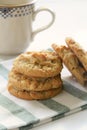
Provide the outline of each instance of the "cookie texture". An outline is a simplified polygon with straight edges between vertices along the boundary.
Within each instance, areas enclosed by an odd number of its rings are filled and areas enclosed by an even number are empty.
[[[55,52],[44,51],[40,51],[42,52],[29,52],[19,55],[15,60],[13,64],[14,68],[14,70],[22,74],[33,77],[50,77],[58,75],[61,72],[62,68],[62,64],[61,60],[58,55],[57,56]]]
[[[27,52],[20,55],[14,60],[12,68],[10,72],[9,73],[8,79],[8,83],[7,87],[9,92],[13,95],[19,98],[29,100],[38,100],[47,99],[51,98],[55,96],[61,92],[63,88],[63,83],[61,77],[61,73],[63,66],[62,67],[62,62],[61,58],[54,52],[46,51],[33,52]]]
[[[78,58],[84,67],[87,72],[87,52],[81,47],[79,43],[76,42],[76,41],[69,37],[67,37],[65,41],[66,41],[66,43],[69,47],[74,53]]]
[[[37,91],[39,92],[35,91],[29,91],[23,90],[19,90],[13,86],[9,85],[8,87],[8,91],[13,95],[19,98],[29,100],[37,100],[48,99],[55,96],[62,91],[62,87],[56,88],[58,89],[52,89],[51,91],[51,89],[47,91]]]
[[[62,86],[61,74],[60,76],[60,74],[56,76],[52,77],[44,78],[36,77],[38,78],[33,77],[29,77],[27,76],[14,71],[15,70],[12,70],[9,75],[9,79],[8,84],[13,84],[11,85],[17,86],[15,87],[21,90],[24,89],[22,90],[31,91],[41,91],[48,90],[54,88],[58,88]]]
[[[70,49],[69,47],[63,46],[59,46],[56,44],[52,44],[52,46],[53,48],[60,57],[65,65],[72,74],[75,78],[76,76],[77,81],[83,85],[87,85],[87,74],[81,63],[76,56]]]

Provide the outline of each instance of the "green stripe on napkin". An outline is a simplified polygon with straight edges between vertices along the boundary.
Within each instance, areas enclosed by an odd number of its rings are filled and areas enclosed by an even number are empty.
[[[33,128],[33,124],[29,124],[31,125],[24,126],[19,128],[19,130],[28,130],[32,128]]]
[[[35,123],[39,122],[39,119],[38,119],[32,114],[23,108],[12,101],[6,97],[1,94],[0,95],[0,105],[7,109],[8,110],[15,116],[26,122],[26,124],[34,122]]]
[[[1,124],[0,125],[0,130],[7,130],[7,128]]]
[[[7,81],[8,77],[9,70],[5,68],[1,63],[0,65],[0,73]]]
[[[87,109],[87,104],[86,104],[82,106],[81,105],[82,110],[83,110]]]
[[[75,87],[69,83],[65,81],[63,81],[63,86],[65,91],[66,91],[74,96],[86,101],[87,101],[87,92],[85,92]]]
[[[47,99],[47,100],[38,101],[43,104],[47,107],[57,112],[59,113],[57,114],[66,113],[64,112],[69,112],[70,110],[68,107],[61,104],[51,99]]]
[[[65,113],[61,114],[60,114],[52,117],[52,121],[59,119],[66,116],[63,114]]]
[[[38,101],[47,107],[53,110],[54,111],[58,112],[58,114],[57,115],[52,117],[52,121],[56,120],[65,116],[64,113],[69,112],[71,110],[66,106],[61,104],[51,99],[47,99],[47,100]]]

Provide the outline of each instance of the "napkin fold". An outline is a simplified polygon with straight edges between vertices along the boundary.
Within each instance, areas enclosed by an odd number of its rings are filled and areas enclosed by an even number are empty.
[[[13,60],[9,60],[0,63],[0,130],[9,130],[13,129],[22,130],[29,130],[29,129],[45,123],[50,122],[77,112],[82,110],[87,109],[87,87],[84,87],[82,86],[71,77],[73,76],[63,77],[63,88],[64,88],[62,92],[56,96],[50,99],[44,100],[39,100],[31,101],[20,99],[10,94],[7,89],[8,75],[8,74],[12,67],[12,64]]]

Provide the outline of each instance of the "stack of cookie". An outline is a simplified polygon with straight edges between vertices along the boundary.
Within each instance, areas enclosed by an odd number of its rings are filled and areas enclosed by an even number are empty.
[[[57,95],[60,91],[61,93],[62,87],[61,73],[62,67],[62,62],[58,55],[54,52],[44,51],[40,51],[42,52],[27,52],[18,56],[15,60],[13,64],[13,66],[9,74],[8,85],[8,91],[13,95],[20,98],[29,100],[40,99],[47,99]]]
[[[83,50],[81,46],[74,40],[71,38],[66,38],[66,44],[69,46],[59,46],[56,44],[52,44],[52,46],[55,51],[59,56],[61,58],[65,65],[72,74],[76,79],[79,83],[85,86],[87,85],[87,52],[84,51],[86,50]]]

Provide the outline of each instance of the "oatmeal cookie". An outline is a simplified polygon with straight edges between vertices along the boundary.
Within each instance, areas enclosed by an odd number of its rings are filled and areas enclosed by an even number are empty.
[[[37,91],[31,91],[21,90],[21,91],[10,85],[8,87],[8,91],[13,95],[19,98],[25,99],[28,100],[34,100],[47,99],[51,98],[57,95],[58,94],[62,91],[62,87],[56,88],[57,89],[52,89],[45,91],[41,91],[35,92]]]
[[[84,67],[87,72],[87,53],[80,45],[80,44],[75,41],[71,38],[68,38],[67,36],[66,40],[65,40],[70,49],[73,51],[80,61]]]
[[[59,46],[56,44],[52,44],[52,46],[53,48],[60,57],[64,63],[65,65],[72,74],[74,76],[75,76],[79,83],[83,84],[81,85],[86,85],[87,83],[87,74],[81,63],[80,61],[79,63],[78,57],[77,59],[76,55],[70,50],[71,49],[65,46]]]
[[[15,86],[19,89],[22,90],[23,89],[27,91],[41,91],[48,90],[54,88],[58,88],[62,86],[62,82],[60,74],[56,76],[52,77],[45,78],[33,77],[29,77],[27,76],[14,71],[15,70],[11,70],[10,75],[9,73],[9,78],[8,85],[9,83]]]
[[[55,52],[44,51],[40,51],[42,52],[29,52],[19,55],[15,60],[13,64],[15,71],[16,71],[22,74],[33,77],[50,77],[58,75],[61,72],[62,68],[62,64],[61,60],[58,55],[57,56]]]

